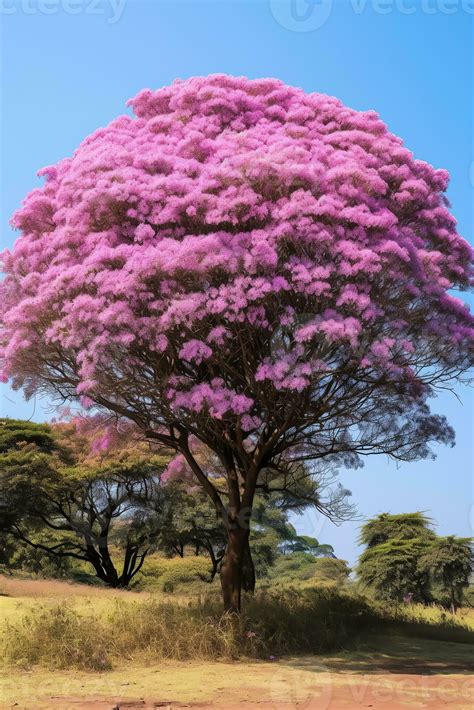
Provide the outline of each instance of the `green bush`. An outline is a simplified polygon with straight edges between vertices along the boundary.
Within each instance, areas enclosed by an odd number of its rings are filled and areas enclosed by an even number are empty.
[[[139,577],[138,577],[134,588],[142,590],[172,592],[187,585],[200,581],[200,582],[209,580],[210,576],[210,562],[207,558],[200,556],[177,557],[169,559],[154,556],[147,560]]]
[[[273,566],[269,571],[269,579],[285,583],[298,580],[305,580],[314,576],[315,570],[315,557],[309,553],[303,552],[296,552],[279,556]]]
[[[323,557],[315,559],[315,578],[324,582],[332,582],[340,585],[346,583],[349,577],[350,571],[351,571],[346,561],[340,559],[328,557]]]
[[[318,557],[306,552],[296,552],[280,556],[276,561],[274,565],[269,571],[269,579],[273,582],[283,586],[299,582],[307,582],[312,579],[316,584],[321,583],[335,583],[339,585],[343,584],[347,581],[350,570],[346,562],[335,558],[325,557]]]

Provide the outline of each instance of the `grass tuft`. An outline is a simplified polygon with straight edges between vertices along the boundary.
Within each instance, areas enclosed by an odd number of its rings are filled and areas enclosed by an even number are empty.
[[[428,618],[426,609],[414,606],[394,607],[375,603],[353,593],[339,591],[329,586],[268,592],[262,591],[245,599],[245,610],[241,617],[222,615],[220,599],[215,595],[180,604],[160,600],[153,596],[134,600],[128,596],[111,598],[106,605],[91,604],[74,607],[73,603],[35,604],[27,612],[6,624],[0,652],[7,664],[30,666],[38,665],[56,669],[74,668],[99,671],[107,670],[126,661],[151,662],[167,659],[180,660],[230,660],[238,658],[265,658],[299,654],[331,652],[350,647],[367,632],[378,631],[383,627],[399,634],[452,641],[472,642],[474,634],[462,617],[457,618],[432,609]]]
[[[67,604],[33,606],[27,614],[16,621],[7,623],[3,637],[2,654],[7,663],[31,666],[39,664],[52,668],[74,668],[100,670],[111,668],[117,660],[204,659],[266,658],[290,653],[315,652],[342,647],[345,640],[369,620],[367,603],[353,597],[324,589],[305,592],[289,591],[278,594],[260,593],[246,600],[245,612],[238,618],[220,613],[220,599],[209,597],[185,606],[149,599],[142,601],[115,600],[102,612],[77,610]]]

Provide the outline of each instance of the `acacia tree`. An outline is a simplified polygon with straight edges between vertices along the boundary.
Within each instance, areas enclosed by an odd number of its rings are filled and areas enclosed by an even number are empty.
[[[468,287],[472,276],[472,250],[458,234],[444,193],[449,175],[415,158],[372,111],[359,113],[324,95],[308,94],[273,79],[251,80],[220,75],[179,81],[158,91],[144,90],[129,102],[136,116],[121,116],[86,139],[72,156],[39,172],[47,182],[28,196],[12,223],[22,233],[11,252],[4,254],[5,277],[1,285],[4,377],[27,392],[46,391],[66,400],[77,399],[134,421],[148,436],[182,454],[219,512],[225,505],[218,488],[194,458],[188,442],[193,435],[213,452],[225,469],[227,542],[221,573],[225,608],[239,610],[242,570],[250,530],[239,522],[251,511],[256,490],[266,483],[261,472],[284,468],[288,477],[302,461],[317,469],[322,464],[358,466],[361,455],[383,453],[403,462],[429,456],[431,442],[453,443],[453,432],[444,417],[430,413],[428,397],[463,375],[472,361],[473,319],[465,305],[450,292]]]
[[[186,550],[192,549],[196,556],[204,553],[208,555],[211,563],[210,581],[212,581],[217,573],[225,550],[226,538],[224,522],[217,514],[208,498],[202,491],[190,493],[185,486],[176,483],[166,486],[166,491],[169,503],[158,540],[158,547],[169,556],[177,555],[184,558]]]
[[[91,564],[98,578],[111,587],[126,587],[140,570],[151,547],[160,533],[168,503],[165,493],[160,485],[160,475],[167,461],[163,454],[149,451],[149,446],[135,439],[135,433],[130,426],[117,430],[96,417],[91,419],[81,419],[53,427],[28,423],[13,428],[7,420],[0,420],[0,475],[5,510],[1,517],[4,530],[13,538],[38,551],[44,552],[59,560],[75,559]],[[26,440],[13,436],[19,431],[30,438]],[[11,432],[7,442],[6,430]]]

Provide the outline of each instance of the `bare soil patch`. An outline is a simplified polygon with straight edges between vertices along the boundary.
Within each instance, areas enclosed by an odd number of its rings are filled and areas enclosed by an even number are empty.
[[[458,671],[437,673],[431,666],[424,672],[418,667],[409,672],[400,672],[400,667],[388,672],[381,669],[380,658],[374,656],[372,669],[364,663],[356,671],[357,659],[344,666],[337,657],[329,658],[310,657],[281,660],[277,662],[232,663],[166,663],[156,667],[133,667],[101,674],[29,672],[19,673],[16,679],[3,677],[5,703],[0,708],[22,710],[149,710],[160,708],[167,710],[199,709],[210,710],[357,710],[364,708],[375,710],[405,710],[409,708],[440,710],[471,710],[474,691],[474,675],[470,669],[459,664]]]

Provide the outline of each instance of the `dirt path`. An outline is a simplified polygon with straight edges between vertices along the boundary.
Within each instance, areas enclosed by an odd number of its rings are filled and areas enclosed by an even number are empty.
[[[145,698],[115,697],[99,699],[79,697],[52,697],[33,704],[8,706],[21,710],[45,709],[52,710],[150,710],[160,708],[167,710],[246,710],[253,708],[260,710],[355,710],[361,708],[371,708],[375,710],[405,710],[412,708],[438,710],[473,710],[474,679],[462,679],[453,676],[429,677],[418,675],[393,676],[385,675],[374,677],[349,675],[342,680],[332,674],[312,683],[296,674],[289,678],[284,670],[274,682],[274,687],[255,687],[253,692],[246,692],[242,698],[235,692],[219,692],[211,702],[183,702],[171,700],[159,695]]]
[[[408,658],[398,660],[391,654],[342,654],[326,658],[308,657],[270,662],[239,663],[164,663],[159,666],[139,667],[135,666],[101,674],[37,671],[0,675],[0,698],[5,699],[1,709],[30,710],[150,710],[157,707],[166,710],[200,709],[226,710],[353,710],[364,708],[375,710],[406,710],[412,708],[438,710],[473,710],[474,684],[474,669],[457,659],[454,651],[453,662],[443,663],[436,661],[422,663],[413,657],[413,667],[407,667]]]

